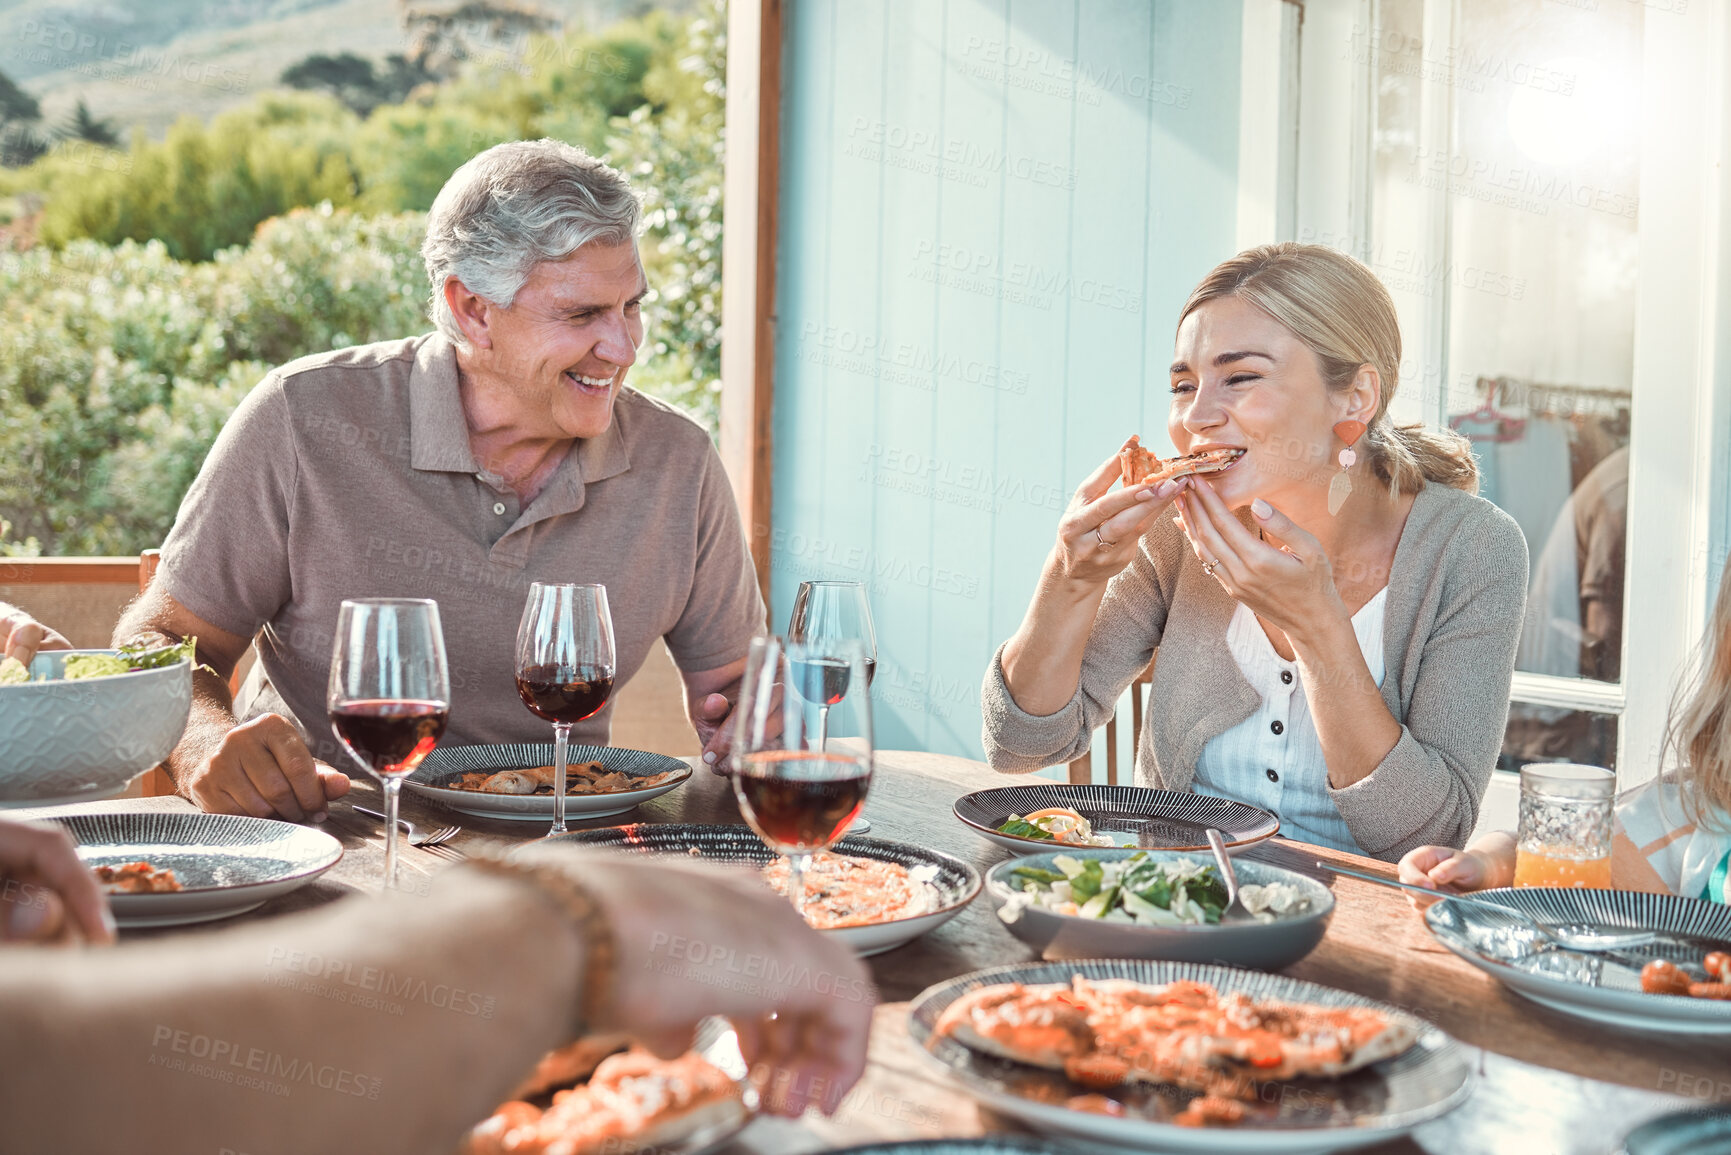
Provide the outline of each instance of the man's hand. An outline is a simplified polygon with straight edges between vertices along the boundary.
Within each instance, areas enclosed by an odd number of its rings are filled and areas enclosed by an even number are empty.
[[[265,714],[227,730],[209,758],[198,764],[180,781],[181,790],[203,811],[267,818],[278,817],[291,821],[323,821],[328,811],[328,801],[345,795],[351,786],[348,776],[315,760],[290,721],[279,714]]]
[[[116,928],[105,898],[90,869],[78,858],[72,840],[62,828],[0,818],[0,940],[38,942],[84,941],[94,943],[113,943]]]
[[[714,693],[704,697],[692,706],[691,719],[700,741],[705,745],[702,760],[719,773],[724,771],[731,746],[731,726],[727,724],[732,714],[733,702],[722,693]]]
[[[73,649],[72,644],[62,635],[34,619],[21,609],[0,602],[0,659],[12,656],[27,667],[39,651]]]
[[[746,660],[743,656],[735,662],[718,669],[680,674],[684,685],[688,716],[699,739],[704,745],[702,760],[718,773],[725,772],[731,745],[733,728],[731,721],[734,704],[737,700]]]
[[[575,857],[587,889],[606,912],[615,942],[614,986],[597,1027],[624,1029],[657,1054],[670,1058],[689,1049],[697,1020],[714,1013],[727,1016],[738,1031],[741,1050],[770,1112],[796,1117],[811,1106],[832,1114],[863,1072],[876,992],[868,968],[839,940],[811,930],[788,903],[748,871],[667,859],[625,861],[617,856],[578,856],[569,846],[545,845],[533,852],[570,867]]]

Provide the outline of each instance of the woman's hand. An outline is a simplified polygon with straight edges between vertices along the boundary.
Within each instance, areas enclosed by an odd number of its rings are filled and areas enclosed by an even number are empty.
[[[21,609],[0,602],[0,658],[13,657],[28,667],[38,651],[69,649],[73,648],[70,642],[62,635],[34,619]]]
[[[1137,552],[1140,538],[1178,494],[1190,484],[1188,478],[1108,492],[1120,475],[1119,459],[1115,454],[1086,479],[1074,494],[1060,522],[1054,557],[1059,577],[1077,583],[1103,585],[1129,564]]]
[[[1350,621],[1334,581],[1331,561],[1315,538],[1261,498],[1252,503],[1252,513],[1268,540],[1261,540],[1248,531],[1210,486],[1198,483],[1177,499],[1182,525],[1196,555],[1231,596],[1289,635],[1314,627],[1329,614]]]
[[[115,927],[105,898],[92,873],[77,856],[70,836],[58,827],[0,818],[0,941],[40,943],[78,941],[109,944],[115,940]]]
[[[671,1058],[689,1048],[697,1021],[713,1013],[728,1017],[738,1031],[741,1048],[770,1111],[795,1117],[813,1105],[831,1114],[863,1072],[876,992],[866,966],[843,944],[808,927],[787,901],[750,873],[701,864],[623,856],[585,859],[581,872],[587,888],[608,914],[617,946],[616,983],[603,1027],[624,1030],[660,1055]]]

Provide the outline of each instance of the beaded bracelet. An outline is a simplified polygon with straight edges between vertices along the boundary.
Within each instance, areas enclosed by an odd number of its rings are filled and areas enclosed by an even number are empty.
[[[472,864],[493,873],[533,883],[567,911],[581,937],[584,953],[583,979],[579,999],[576,1038],[595,1028],[598,1010],[607,1005],[615,984],[617,960],[617,942],[607,915],[582,884],[559,866],[544,860],[535,861],[478,854],[470,860]]]

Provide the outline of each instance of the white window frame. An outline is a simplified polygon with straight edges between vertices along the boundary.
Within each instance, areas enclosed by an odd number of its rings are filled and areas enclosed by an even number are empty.
[[[1517,672],[1511,700],[1619,715],[1617,761],[1621,786],[1637,785],[1657,772],[1670,693],[1702,630],[1725,551],[1713,495],[1731,481],[1726,461],[1731,435],[1731,260],[1721,254],[1731,237],[1731,181],[1725,174],[1730,87],[1723,64],[1730,41],[1725,0],[1700,0],[1691,19],[1656,3],[1645,8],[1636,310],[1622,681],[1614,684]],[[1244,39],[1239,247],[1280,238],[1282,218],[1295,222],[1298,236],[1350,238],[1366,252],[1370,235],[1370,157],[1375,116],[1375,4],[1370,0],[1302,0],[1300,21],[1295,113],[1268,78],[1295,0],[1242,0]],[[1446,297],[1438,294],[1422,331],[1402,334],[1416,364],[1447,364]],[[1421,142],[1428,147],[1446,147],[1451,116],[1447,85],[1428,85],[1420,100]],[[1268,160],[1283,124],[1297,122],[1297,171],[1286,195],[1297,203],[1282,207]],[[1446,268],[1448,230],[1446,193],[1430,193],[1427,257]],[[1449,42],[1455,17],[1455,0],[1424,0],[1426,45]],[[1513,776],[1498,774],[1482,825],[1513,824]],[[1446,420],[1446,391],[1438,391],[1423,419],[1439,424]]]

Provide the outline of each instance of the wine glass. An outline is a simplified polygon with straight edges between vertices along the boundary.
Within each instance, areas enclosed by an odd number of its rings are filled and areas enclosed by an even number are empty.
[[[450,698],[448,669],[437,602],[421,599],[358,599],[342,601],[334,640],[327,694],[327,711],[336,737],[369,774],[380,780],[387,805],[385,888],[397,886],[398,803],[401,783],[435,747],[448,722]]]
[[[516,645],[516,685],[523,703],[534,714],[554,724],[555,744],[554,818],[549,835],[565,833],[567,750],[571,725],[594,716],[606,705],[613,688],[616,667],[614,637],[606,590],[602,585],[541,583],[533,583],[521,618]]]
[[[819,746],[826,733],[829,709],[853,688],[862,688],[867,694],[875,671],[875,634],[865,589],[861,583],[852,581],[805,581],[799,586],[789,623],[787,638],[822,650],[835,642],[856,641],[863,648],[865,681],[849,684],[842,669],[832,666],[819,687]],[[872,827],[867,819],[860,816],[850,828],[852,832],[868,832]]]
[[[841,839],[865,802],[873,769],[871,710],[869,694],[843,694],[825,705],[824,685],[842,677],[863,686],[866,673],[864,649],[858,641],[834,641],[817,648],[773,636],[752,640],[736,709],[739,718],[733,744],[733,785],[743,816],[766,845],[789,860],[788,897],[803,912],[806,874],[812,855]],[[831,738],[849,739],[834,749],[828,749]]]

